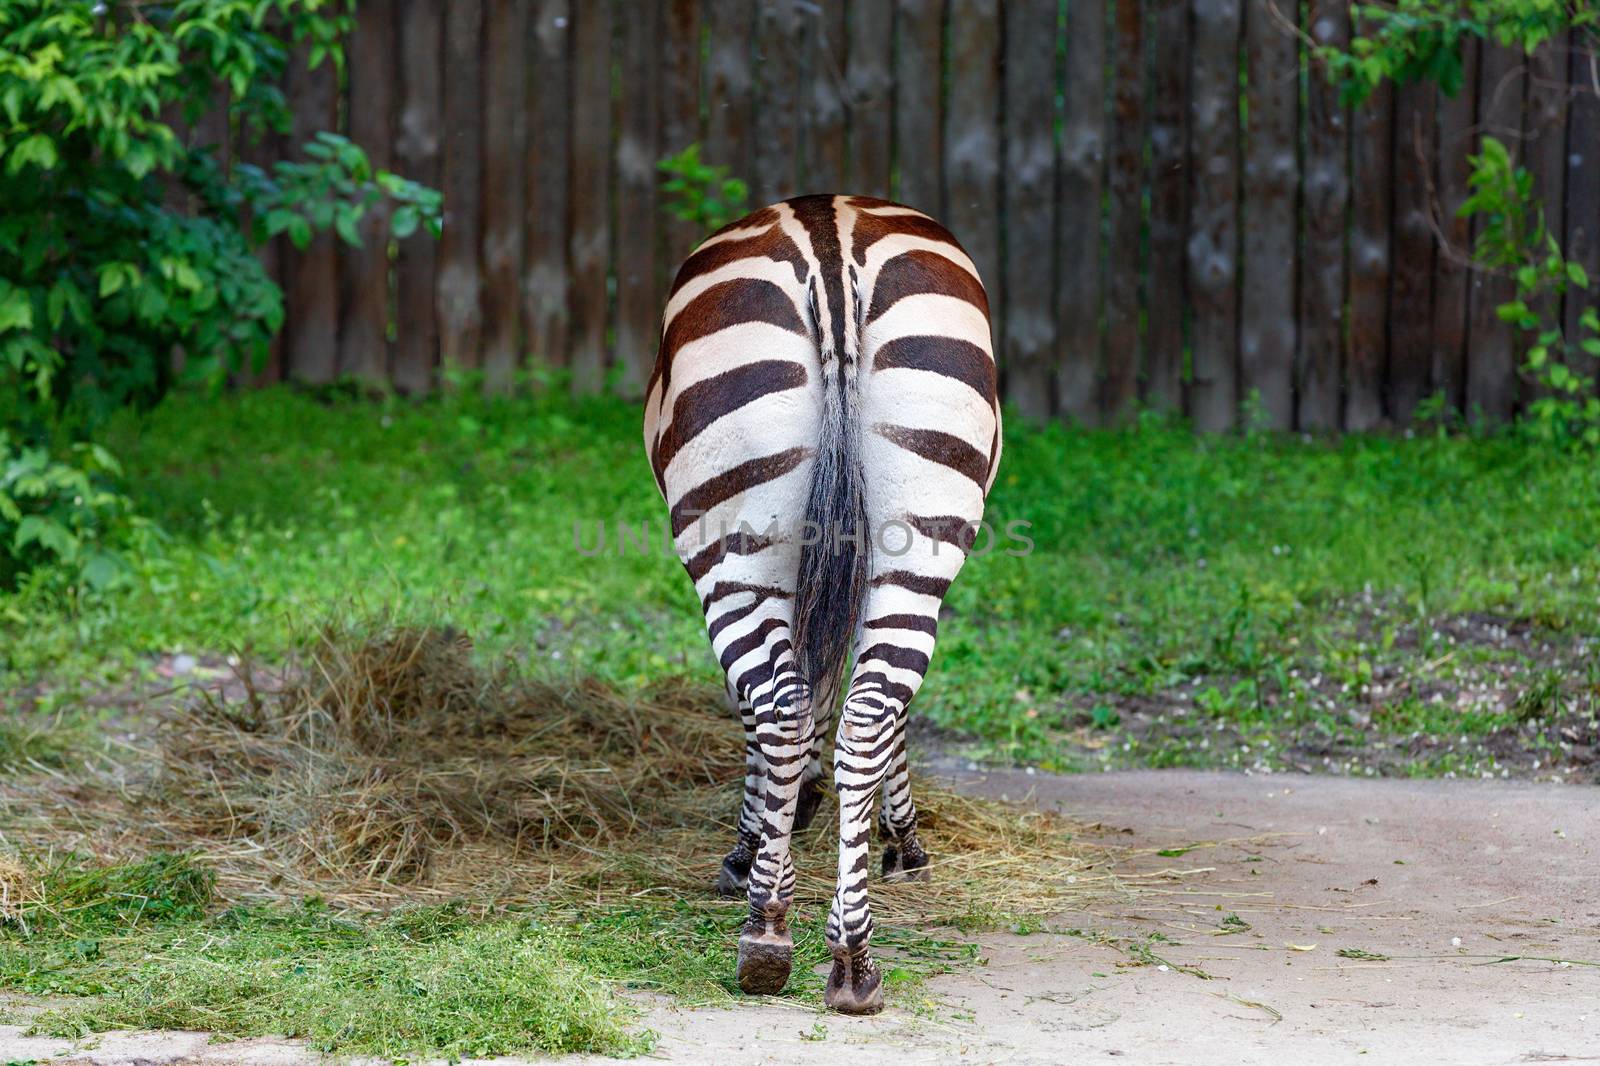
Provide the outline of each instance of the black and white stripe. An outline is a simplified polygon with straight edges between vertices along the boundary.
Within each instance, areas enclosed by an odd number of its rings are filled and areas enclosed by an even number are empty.
[[[866,893],[872,800],[883,785],[878,824],[885,841],[885,875],[926,876],[904,755],[906,711],[929,665],[943,596],[962,565],[998,464],[1001,432],[985,291],[969,258],[945,228],[912,208],[869,198],[810,195],[765,207],[708,238],[682,266],[665,309],[661,349],[646,401],[645,444],[669,511],[676,547],[701,600],[711,641],[746,729],[748,773],[736,847],[724,862],[719,887],[746,890],[752,912],[740,944],[739,982],[749,991],[776,992],[787,978],[791,942],[784,922],[795,884],[789,837],[816,809],[822,745],[843,687],[833,760],[840,811],[839,877],[827,932],[836,959],[827,994],[829,1005],[856,1012],[877,1010],[883,1001],[879,976],[868,952],[872,921]],[[808,520],[825,531],[820,544],[802,544]]]

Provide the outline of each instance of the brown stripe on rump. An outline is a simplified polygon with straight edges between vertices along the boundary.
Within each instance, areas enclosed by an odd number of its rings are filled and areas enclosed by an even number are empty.
[[[791,472],[814,453],[810,447],[795,447],[778,453],[749,460],[703,482],[683,495],[671,508],[670,517],[674,537],[679,536],[703,514],[739,494]]]
[[[874,355],[873,370],[900,368],[922,370],[944,375],[968,385],[992,406],[996,393],[996,368],[993,358],[980,347],[969,342],[941,335],[915,335],[897,338],[879,347]]]
[[[862,195],[851,195],[845,198],[849,206],[864,209],[898,208],[909,210],[914,210],[905,205],[893,201]]]
[[[898,669],[915,671],[919,673],[925,672],[929,663],[929,657],[924,653],[915,649],[887,643],[881,643],[872,646],[861,653],[857,662],[881,662]]]
[[[871,307],[866,319],[869,324],[904,297],[922,294],[938,294],[964,300],[974,305],[988,318],[989,308],[986,293],[978,280],[966,269],[947,257],[928,249],[915,249],[890,258],[880,269],[874,283]]]
[[[887,586],[897,586],[919,594],[942,597],[947,593],[951,583],[949,579],[926,576],[907,571],[890,571],[872,578],[871,585],[875,587]]]
[[[739,366],[689,386],[680,393],[673,405],[672,419],[665,433],[661,435],[654,458],[657,469],[663,473],[680,449],[719,419],[764,396],[804,386],[809,378],[805,367],[789,360],[763,360]]]
[[[731,595],[750,593],[756,595],[755,606],[769,599],[790,599],[791,593],[775,586],[764,586],[741,582],[718,581],[702,599],[702,613],[706,612],[714,602]]]
[[[779,213],[773,204],[754,211],[719,228],[704,239],[708,241],[730,231],[777,223],[780,219]]]
[[[937,430],[916,429],[890,424],[880,423],[873,428],[879,436],[927,460],[941,464],[971,479],[981,487],[984,483],[988,469],[988,457],[957,436]]]
[[[924,516],[908,515],[905,520],[914,530],[936,541],[953,545],[960,549],[963,553],[970,552],[977,535],[977,527],[975,523],[958,516]]]
[[[744,238],[736,238],[700,247],[684,261],[677,273],[669,294],[669,299],[685,285],[696,278],[740,260],[759,257],[790,265],[794,270],[797,281],[803,282],[807,271],[807,263],[800,249],[776,222],[778,217],[775,210],[770,208],[772,225],[764,231]]]
[[[896,629],[922,632],[937,636],[937,622],[935,618],[926,615],[901,613],[883,616],[867,621],[863,627],[869,629]]]
[[[807,337],[809,333],[792,300],[780,287],[764,279],[738,278],[712,285],[685,305],[673,318],[664,335],[658,362],[663,395],[670,386],[671,363],[679,350],[688,343],[731,327],[753,322],[763,322]]]
[[[964,254],[964,249],[946,228],[926,216],[917,214],[883,216],[862,212],[857,214],[852,234],[854,256],[858,264],[865,265],[868,249],[881,239],[898,234],[947,243]]]
[[[730,554],[743,556],[756,554],[778,542],[773,538],[738,531],[721,538],[691,557],[685,564],[692,581],[697,582],[715,566]]]

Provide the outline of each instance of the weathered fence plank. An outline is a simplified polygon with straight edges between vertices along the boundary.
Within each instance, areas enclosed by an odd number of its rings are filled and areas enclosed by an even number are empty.
[[[1513,297],[1514,287],[1507,279],[1476,270],[1471,276],[1467,365],[1467,408],[1470,416],[1480,415],[1492,421],[1508,418],[1516,405],[1517,391],[1514,345],[1511,326],[1500,319],[1496,308]],[[1520,158],[1525,68],[1521,53],[1494,43],[1481,50],[1478,90],[1478,127],[1481,135],[1492,136],[1504,142],[1514,158]]]
[[[705,0],[709,42],[707,57],[707,89],[709,104],[703,158],[710,163],[729,167],[732,173],[748,181],[751,177],[754,154],[754,85],[751,61],[751,43],[754,37],[756,7],[747,0]]]
[[[884,198],[890,196],[890,169],[893,126],[891,107],[894,82],[892,68],[894,7],[887,2],[851,3],[848,9],[848,34],[847,77],[849,116],[848,192]]]
[[[1383,379],[1388,349],[1386,325],[1390,263],[1391,200],[1388,192],[1391,179],[1393,92],[1386,83],[1354,112],[1351,171],[1354,191],[1349,256],[1349,321],[1345,362],[1346,391],[1344,425],[1368,430],[1377,426],[1383,421]]]
[[[287,311],[284,329],[284,350],[289,376],[317,384],[333,380],[338,372],[339,288],[334,234],[324,231],[315,235],[307,248],[286,257],[283,265],[285,298]],[[289,140],[289,155],[300,159],[302,146],[318,132],[337,128],[337,91],[333,61],[327,59],[314,70],[305,69],[306,48],[301,47],[291,62],[288,95],[293,114],[293,127]]]
[[[894,155],[898,178],[897,198],[906,204],[937,216],[942,214],[940,162],[943,154],[940,134],[943,124],[941,61],[942,3],[938,0],[895,0],[897,46],[895,53]]]
[[[399,67],[401,82],[401,109],[395,154],[405,174],[412,179],[437,188],[440,180],[442,45],[443,31],[440,0],[406,0],[399,28]],[[432,387],[439,347],[438,318],[435,297],[439,246],[431,236],[420,232],[399,243],[396,318],[397,337],[394,355],[394,384],[403,392],[423,392]]]
[[[485,386],[494,391],[509,390],[522,359],[521,294],[524,207],[523,144],[526,118],[523,50],[525,43],[529,0],[487,0],[486,29],[483,171],[484,200],[482,238],[484,351]]]
[[[961,32],[951,34],[951,68],[964,72],[963,92],[952,94],[945,114],[944,161],[947,206],[944,221],[962,243],[986,284],[995,285],[999,275],[1000,216],[998,212],[1000,164],[1000,13],[998,0],[951,0],[950,17]],[[1000,312],[998,306],[991,309],[997,318]]]
[[[1349,154],[1348,115],[1323,65],[1312,61],[1307,94],[1305,165],[1301,241],[1303,258],[1298,311],[1297,424],[1302,430],[1329,430],[1339,428],[1341,412],[1341,369],[1344,346],[1346,262],[1346,214],[1349,194],[1348,171]],[[1349,5],[1341,0],[1311,0],[1306,9],[1307,30],[1314,45],[1341,48],[1349,39]]]
[[[1437,117],[1435,169],[1437,202],[1433,222],[1444,241],[1440,246],[1437,236],[1433,285],[1432,372],[1436,390],[1442,393],[1453,410],[1460,410],[1464,401],[1469,272],[1467,263],[1471,250],[1471,221],[1457,214],[1468,195],[1468,156],[1475,149],[1476,96],[1479,54],[1478,42],[1469,42],[1463,47],[1464,87],[1455,97],[1440,100]]]
[[[1202,431],[1221,431],[1234,425],[1238,405],[1236,364],[1238,317],[1238,190],[1239,166],[1238,49],[1241,17],[1240,0],[1193,0],[1193,22],[1191,142],[1194,163],[1190,217],[1189,281],[1193,319],[1191,404],[1194,423]]]
[[[1581,39],[1578,31],[1574,31],[1569,67],[1570,84],[1578,91],[1568,109],[1566,200],[1564,249],[1568,258],[1579,263],[1587,272],[1589,285],[1586,290],[1571,289],[1564,300],[1564,329],[1566,337],[1573,342],[1580,338],[1580,317],[1584,309],[1600,306],[1600,87],[1600,58],[1578,47]]]
[[[800,65],[802,18],[800,0],[761,0],[757,16],[755,85],[756,89],[756,111],[759,133],[755,137],[755,156],[751,182],[754,207],[798,194],[800,110],[794,103],[800,99]]]
[[[850,191],[844,187],[847,145],[847,133],[845,69],[848,31],[845,0],[820,0],[816,7],[803,10],[802,38],[804,47],[802,78],[804,87],[802,97],[807,103],[803,113],[802,146],[803,150],[801,190],[808,193],[833,193]]]
[[[617,386],[624,396],[641,397],[655,359],[658,336],[657,271],[656,257],[658,238],[655,163],[660,153],[656,86],[660,30],[654,16],[656,8],[650,4],[623,21],[620,66],[619,134],[616,145],[617,225],[615,274],[617,291],[616,352],[621,375]]]
[[[1295,265],[1297,244],[1298,134],[1297,4],[1284,0],[1251,0],[1246,9],[1247,97],[1248,130],[1243,193],[1248,212],[1241,291],[1239,357],[1242,396],[1259,398],[1259,414],[1266,426],[1279,430],[1292,428],[1294,417],[1293,371],[1296,347]]]
[[[1431,386],[1433,355],[1432,335],[1433,325],[1432,289],[1435,243],[1430,213],[1429,172],[1435,153],[1436,88],[1429,83],[1412,83],[1397,92],[1393,130],[1392,263],[1388,304],[1389,366],[1386,390],[1390,416],[1396,426],[1410,424],[1416,405],[1428,394]]]
[[[482,366],[482,279],[480,260],[483,221],[483,141],[484,123],[483,62],[483,0],[453,0],[446,6],[443,101],[443,157],[444,229],[440,239],[437,299],[439,310],[441,359],[448,365],[475,368]]]
[[[1152,81],[1150,128],[1150,210],[1146,280],[1147,327],[1144,401],[1154,409],[1180,413],[1183,408],[1183,374],[1186,241],[1189,173],[1187,116],[1189,64],[1181,59],[1188,47],[1188,0],[1152,0],[1150,21]]]
[[[572,10],[573,72],[571,194],[571,233],[568,259],[571,287],[571,360],[573,387],[579,391],[599,391],[607,365],[607,279],[610,239],[609,194],[612,57],[612,21],[609,3],[574,3]]]
[[[699,0],[662,0],[661,16],[664,44],[658,70],[658,95],[661,129],[660,155],[664,156],[677,153],[702,140],[700,115],[701,63],[701,5]],[[677,268],[704,235],[694,222],[668,216],[661,222],[661,252],[658,263],[658,314]]]
[[[570,171],[571,106],[570,21],[569,0],[535,0],[527,30],[526,54],[531,65],[526,78],[527,119],[524,158],[525,191],[523,305],[527,350],[535,362],[559,367],[568,364],[569,311]]]
[[[1055,170],[1054,117],[1056,0],[1013,0],[1004,6],[1005,77],[1004,92],[1005,154],[1004,207],[1007,224],[1002,278],[985,278],[992,309],[1004,301],[1001,359],[1006,399],[1031,416],[1042,417],[1050,412],[1052,359],[1055,335],[1052,263],[1055,233]]]
[[[241,125],[233,148],[237,162],[263,168],[270,167],[274,161],[283,157],[283,148],[278,134]],[[252,364],[238,377],[241,383],[250,386],[262,386],[282,381],[286,371],[283,344],[283,331],[279,330],[273,337],[264,356],[258,364],[253,356]],[[264,242],[256,251],[266,277],[283,286],[283,263],[288,240],[281,236]],[[286,308],[286,313],[292,313],[292,309]]]
[[[382,202],[368,212],[360,227],[361,247],[343,249],[338,259],[340,285],[339,372],[373,383],[386,383],[390,376],[389,335],[390,298],[389,281],[389,208]],[[396,69],[396,0],[369,0],[357,10],[357,28],[350,41],[347,61],[350,97],[361,105],[349,108],[349,133],[352,140],[364,148],[374,168],[394,168]]]
[[[1138,397],[1142,293],[1141,251],[1144,205],[1145,93],[1142,0],[1116,0],[1114,46],[1115,85],[1109,173],[1110,217],[1107,263],[1106,322],[1101,408],[1104,416],[1114,421],[1129,415]]]
[[[1057,306],[1058,352],[1055,407],[1062,415],[1087,424],[1097,424],[1100,414],[1098,389],[1101,355],[1102,248],[1101,243],[1106,131],[1105,126],[1104,66],[1107,58],[1104,4],[1068,5],[1064,95],[1065,115],[1061,130],[1058,190],[1058,248],[1071,250],[1061,255]],[[1026,412],[1041,417],[1049,413],[1049,406],[1041,402]]]
[[[1542,206],[1547,230],[1559,240],[1565,231],[1565,183],[1567,164],[1568,69],[1566,42],[1562,40],[1559,47],[1548,42],[1529,57],[1523,134],[1528,168],[1533,178],[1533,195]],[[1562,320],[1562,301],[1558,294],[1549,294],[1533,303],[1533,309],[1544,324],[1559,325]],[[1521,366],[1538,333],[1513,327],[1516,362]],[[1541,394],[1543,388],[1535,382],[1525,382],[1524,402]]]

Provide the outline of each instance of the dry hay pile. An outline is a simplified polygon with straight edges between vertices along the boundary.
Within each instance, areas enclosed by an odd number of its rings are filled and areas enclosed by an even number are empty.
[[[728,846],[743,780],[743,734],[717,691],[676,682],[631,696],[593,681],[565,687],[475,665],[469,641],[447,631],[392,628],[364,636],[329,630],[270,692],[243,669],[234,695],[207,693],[168,715],[158,734],[159,767],[124,810],[148,846],[202,849],[214,860],[224,894],[241,899],[313,892],[349,905],[382,905],[415,898],[615,900],[645,898],[704,901]],[[936,859],[932,885],[874,885],[874,908],[889,921],[948,922],[1057,911],[1106,890],[1102,854],[1073,843],[1068,825],[1056,817],[965,797],[920,781],[917,793],[923,839]],[[833,893],[837,825],[831,812],[799,839],[800,902],[825,906]]]

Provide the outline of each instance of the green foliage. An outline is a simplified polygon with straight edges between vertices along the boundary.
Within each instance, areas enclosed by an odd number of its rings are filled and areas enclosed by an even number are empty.
[[[1150,705],[1207,701],[1223,719],[1285,729],[1326,720],[1335,729],[1384,667],[1445,659],[1452,644],[1393,647],[1364,613],[1386,608],[1395,623],[1474,611],[1587,634],[1599,624],[1600,465],[1589,455],[1529,446],[1515,434],[1445,433],[1303,441],[1284,437],[1195,439],[1184,426],[1149,418],[1120,431],[1085,432],[1013,422],[986,518],[999,531],[1011,520],[1028,520],[1037,549],[1026,559],[996,553],[968,560],[946,603],[935,664],[917,699],[917,714],[975,737],[990,757],[1067,763],[1061,737],[1081,723],[1105,736],[1139,728]],[[594,675],[630,687],[679,673],[717,683],[699,606],[678,562],[665,552],[617,551],[617,522],[661,540],[664,513],[639,446],[637,406],[612,398],[573,398],[560,387],[518,396],[483,396],[471,390],[415,402],[257,390],[218,399],[177,393],[147,415],[118,417],[104,438],[125,462],[138,506],[173,537],[161,558],[135,561],[129,582],[72,613],[32,588],[0,597],[0,699],[28,705],[36,679],[123,686],[149,668],[151,652],[221,653],[249,645],[269,659],[288,649],[305,617],[386,612],[404,623],[453,625],[470,633],[485,656],[514,651],[540,673]],[[1411,728],[1479,736],[1497,722],[1447,699]],[[589,557],[574,549],[574,526],[591,549],[599,521],[610,530],[605,551]],[[1465,648],[1438,669],[1444,683],[1476,661]],[[1233,765],[1214,745],[1184,758]],[[1306,687],[1321,674],[1331,702]]]
[[[527,918],[472,919],[454,907],[418,908],[371,920],[337,914],[313,901],[294,907],[237,907],[209,917],[199,913],[187,882],[166,886],[176,904],[154,919],[141,905],[161,903],[152,864],[173,864],[170,856],[122,867],[80,868],[92,897],[129,889],[109,922],[79,910],[64,910],[64,920],[8,930],[0,925],[0,988],[56,998],[57,1007],[32,1019],[36,1030],[71,1037],[117,1028],[204,1029],[228,1036],[302,1037],[321,1050],[382,1056],[397,1061],[409,1056],[483,1057],[521,1052],[636,1054],[650,1046],[650,1037],[629,1033],[624,1024],[632,1013],[589,968],[584,943],[563,928]],[[647,937],[637,923],[628,929],[636,943]]]
[[[729,177],[729,167],[706,164],[700,159],[700,145],[694,142],[679,152],[659,160],[656,167],[665,175],[660,186],[668,197],[663,208],[675,217],[696,224],[702,231],[710,233],[745,215],[748,187],[744,181]]]
[[[1526,168],[1516,166],[1504,144],[1489,135],[1482,138],[1480,155],[1472,157],[1471,194],[1459,211],[1478,220],[1473,260],[1481,268],[1501,271],[1515,280],[1517,298],[1497,307],[1500,318],[1535,336],[1524,369],[1543,388],[1528,407],[1525,423],[1540,440],[1600,447],[1600,398],[1594,395],[1594,377],[1584,371],[1600,353],[1600,315],[1595,306],[1586,307],[1579,320],[1580,337],[1565,337],[1559,313],[1560,297],[1572,290],[1587,291],[1590,280],[1581,264],[1566,259],[1554,235],[1548,231],[1543,209],[1534,197],[1532,176]]]
[[[0,8],[0,295],[0,588],[47,560],[63,562],[80,585],[103,588],[113,573],[111,543],[130,539],[127,502],[113,489],[115,468],[104,452],[79,446],[112,410],[152,403],[179,379],[215,386],[231,372],[262,360],[283,318],[282,296],[254,253],[255,244],[282,232],[302,247],[315,229],[330,228],[353,242],[362,214],[383,196],[398,202],[393,224],[400,234],[424,222],[438,232],[439,195],[372,166],[359,148],[332,134],[318,134],[301,162],[224,167],[211,144],[187,144],[178,129],[221,102],[242,140],[288,130],[290,115],[277,82],[296,42],[303,42],[312,64],[340,61],[339,36],[350,27],[349,4],[332,0],[179,0],[165,4],[79,0],[12,0]]]
[[[1594,396],[1590,359],[1600,356],[1600,315],[1592,304],[1579,316],[1579,336],[1565,336],[1560,313],[1561,297],[1589,291],[1591,280],[1580,263],[1566,259],[1556,235],[1547,228],[1544,210],[1535,197],[1532,174],[1515,163],[1505,145],[1491,136],[1481,137],[1479,154],[1472,156],[1471,194],[1458,213],[1478,219],[1472,258],[1474,269],[1508,275],[1516,284],[1516,298],[1496,308],[1500,317],[1533,336],[1524,370],[1540,387],[1521,421],[1534,437],[1549,442],[1600,447],[1600,399]],[[1353,9],[1360,31],[1345,50],[1329,46],[1319,50],[1347,103],[1360,104],[1386,79],[1402,83],[1431,79],[1449,96],[1462,90],[1462,46],[1467,39],[1480,38],[1528,52],[1576,32],[1593,47],[1600,46],[1600,8],[1590,0],[1399,0],[1394,5],[1356,4]],[[1578,92],[1600,91],[1592,86],[1579,86]]]
[[[1318,50],[1341,87],[1345,104],[1361,104],[1387,79],[1403,84],[1424,80],[1436,83],[1448,95],[1453,96],[1463,88],[1462,43],[1471,38],[1487,39],[1528,52],[1576,27],[1593,33],[1600,24],[1600,11],[1588,0],[1399,0],[1387,4],[1358,3],[1351,6],[1359,31],[1346,50],[1330,46]]]

